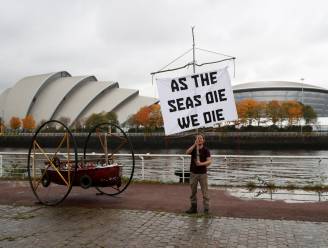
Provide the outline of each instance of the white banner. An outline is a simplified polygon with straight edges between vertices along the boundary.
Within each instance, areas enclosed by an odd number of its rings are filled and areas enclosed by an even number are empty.
[[[165,134],[168,135],[194,129],[202,127],[210,127],[217,123],[225,121],[232,121],[238,119],[234,98],[229,75],[227,68],[216,71],[206,72],[177,78],[157,79],[157,86],[164,122]]]

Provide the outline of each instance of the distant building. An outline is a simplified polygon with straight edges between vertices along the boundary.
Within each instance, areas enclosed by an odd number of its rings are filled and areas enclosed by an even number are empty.
[[[74,125],[77,120],[85,119],[93,113],[108,112],[112,111],[116,113],[120,123],[125,122],[129,116],[136,113],[141,107],[150,105],[159,101],[156,98],[140,96],[138,90],[121,88],[117,82],[107,81],[99,81],[93,76],[72,76],[65,71],[26,77],[17,82],[13,87],[5,90],[0,96],[0,117],[8,124],[12,116],[23,118],[30,113],[39,124],[42,120],[59,119],[63,117],[70,119],[70,125]],[[260,101],[267,101],[276,100],[280,101],[295,100],[313,107],[319,117],[328,117],[328,90],[324,88],[302,83],[282,81],[262,81],[241,84],[233,86],[234,95],[237,102],[243,99],[250,98]]]
[[[318,117],[328,117],[328,90],[324,88],[308,84],[299,83],[295,82],[279,81],[262,81],[258,82],[252,82],[240,84],[233,86],[234,95],[236,102],[245,99],[249,98],[254,99],[258,101],[264,101],[279,100],[277,101],[295,100],[304,104],[305,105],[310,105],[316,112]]]
[[[0,115],[7,125],[13,116],[23,118],[30,113],[39,124],[42,120],[59,119],[63,117],[70,119],[70,125],[73,125],[76,121],[88,117],[93,113],[108,112],[112,111],[117,114],[119,122],[122,123],[131,115],[137,112],[140,107],[150,105],[158,101],[156,98],[140,96],[138,90],[119,88],[118,82],[104,81],[98,81],[96,77],[92,76],[72,76],[65,71],[26,77],[17,82],[13,87],[5,90],[0,96]]]

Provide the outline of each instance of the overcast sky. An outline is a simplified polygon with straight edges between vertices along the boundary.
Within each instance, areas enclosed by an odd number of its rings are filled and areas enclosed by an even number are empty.
[[[158,70],[192,47],[191,26],[195,26],[196,46],[202,48],[236,56],[236,77],[231,79],[233,84],[251,81],[275,80],[298,81],[304,77],[304,82],[328,88],[328,1],[282,0],[229,0],[224,1],[212,0],[169,0],[139,0],[123,1],[100,0],[90,1],[46,0],[32,1],[0,0],[0,92],[13,85],[20,79],[26,76],[64,70],[74,75],[95,75],[99,80],[118,81],[121,87],[139,89],[142,95],[155,96],[156,89],[152,86],[150,72]],[[196,58],[199,63],[223,58],[218,55],[197,51]],[[192,60],[192,54],[176,62],[173,66],[180,66]],[[191,73],[192,67],[172,75],[177,76]],[[214,66],[196,69],[200,71],[212,70]],[[232,68],[232,63],[227,63],[228,67]],[[157,77],[168,77],[164,74]],[[217,69],[224,65],[216,65]]]

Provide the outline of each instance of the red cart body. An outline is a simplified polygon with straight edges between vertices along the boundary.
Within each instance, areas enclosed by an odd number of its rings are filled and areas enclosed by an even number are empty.
[[[80,186],[84,188],[88,188],[92,186],[99,187],[115,186],[120,187],[121,185],[121,174],[122,166],[116,163],[115,164],[98,166],[92,163],[89,163],[85,166],[77,169],[75,177],[72,186]],[[47,180],[60,185],[64,185],[69,182],[68,169],[65,169],[62,165],[54,169],[52,166],[48,168],[46,172],[43,170],[41,171],[47,179]],[[72,167],[70,173],[74,173]],[[60,173],[55,170],[57,169]]]

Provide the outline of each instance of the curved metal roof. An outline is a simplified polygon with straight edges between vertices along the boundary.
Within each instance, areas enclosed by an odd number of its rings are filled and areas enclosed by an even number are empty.
[[[286,81],[260,81],[256,82],[251,82],[234,85],[233,88],[234,91],[245,90],[254,89],[273,88],[296,88],[301,89],[299,88],[308,89],[321,90],[328,91],[327,89],[313,85],[303,83]]]
[[[69,93],[76,87],[77,87],[84,82],[89,81],[98,81],[94,76],[79,76],[77,77],[71,77],[59,78],[55,80],[45,88],[42,93],[40,93],[38,99],[37,97],[29,113],[34,117],[37,124],[42,120],[49,120],[52,116],[58,107],[66,98]]]
[[[119,88],[115,88],[113,89],[105,92],[96,98],[94,98],[94,100],[83,112],[82,111],[78,117],[79,118],[88,118],[91,114],[96,113],[100,113],[104,111],[106,112],[110,112],[123,101],[128,98],[136,94],[138,94],[138,90],[128,89]]]
[[[141,107],[145,106],[149,106],[159,101],[156,98],[137,95],[135,95],[122,104],[116,107],[113,111],[116,112],[118,119],[119,122],[122,123],[127,120],[130,116],[132,114],[137,113],[137,112]]]
[[[109,82],[95,81],[89,81],[82,85],[79,89],[74,91],[56,111],[52,117],[54,119],[58,119],[61,117],[69,117],[72,123],[80,116],[80,113],[84,111],[94,99],[98,97],[102,93],[113,88],[118,87],[118,83]]]
[[[12,88],[9,88],[0,94],[0,115],[8,125],[11,117],[15,116],[23,119],[27,114],[31,114],[39,125],[42,120],[59,119],[62,117],[66,117],[70,119],[70,126],[72,126],[77,119],[87,117],[93,113],[115,111],[118,115],[119,122],[123,122],[131,115],[138,111],[139,108],[146,105],[150,105],[157,101],[157,98],[140,97],[138,90],[128,89],[121,89],[117,82],[109,82],[99,81],[93,76],[81,76],[73,77],[66,71],[26,77],[17,82]]]
[[[3,120],[7,119],[5,117],[5,108],[6,100],[11,89],[12,88],[8,88],[6,89],[1,93],[0,98],[0,116]]]
[[[54,80],[61,77],[66,77],[71,75],[67,72],[63,71],[54,73],[38,75],[34,76],[26,77],[22,79],[14,85],[10,91],[7,97],[5,105],[5,114],[6,118],[10,118],[14,116],[21,118],[23,118],[28,114],[34,103],[39,94],[42,90],[45,87]]]

